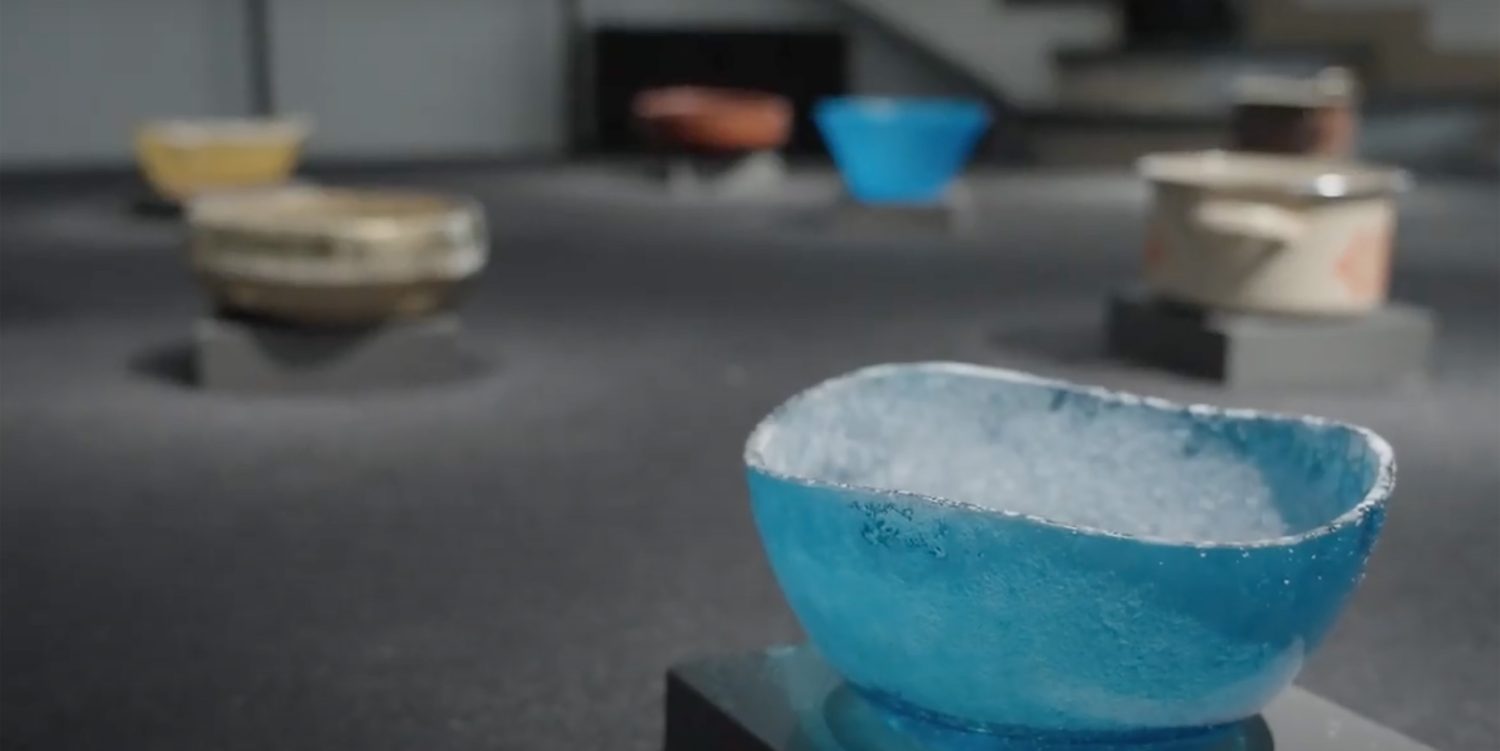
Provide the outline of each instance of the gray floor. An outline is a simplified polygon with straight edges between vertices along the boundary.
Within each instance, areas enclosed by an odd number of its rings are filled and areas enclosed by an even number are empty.
[[[253,398],[202,394],[182,386],[181,344],[202,304],[184,268],[175,230],[122,215],[128,188],[79,182],[5,193],[0,211],[0,471],[3,602],[3,744],[14,749],[654,749],[660,741],[662,669],[682,657],[797,637],[760,553],[740,476],[740,444],[754,421],[786,395],[825,376],[877,361],[937,358],[988,361],[1178,398],[1316,412],[1361,422],[1386,434],[1400,454],[1400,490],[1366,581],[1329,640],[1305,668],[1304,685],[1442,749],[1493,749],[1500,741],[1500,222],[1495,185],[1428,183],[1405,202],[1397,294],[1438,308],[1446,324],[1433,380],[1387,390],[1230,392],[1101,361],[1096,321],[1106,288],[1132,276],[1144,193],[1126,176],[990,175],[974,180],[982,229],[962,241],[915,232],[833,233],[806,218],[804,207],[834,194],[828,177],[807,177],[762,206],[671,204],[623,173],[578,168],[381,176],[381,181],[428,183],[477,194],[490,208],[497,257],[466,305],[473,343],[500,363],[492,377],[412,392],[339,397]]]

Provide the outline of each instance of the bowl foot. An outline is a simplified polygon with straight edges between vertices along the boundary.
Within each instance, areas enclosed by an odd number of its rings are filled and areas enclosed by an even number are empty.
[[[1018,748],[1047,750],[1032,740],[950,728],[931,729],[930,723],[917,723],[937,739],[927,744],[894,728],[912,722],[906,713],[893,718],[890,709],[876,706],[851,688],[810,646],[785,646],[705,657],[673,665],[667,674],[665,751],[962,751]],[[1433,751],[1428,748],[1292,685],[1266,707],[1262,714],[1216,736],[1135,739],[1114,748],[1183,751],[1194,743],[1217,742],[1214,751]],[[1111,746],[1073,741],[1071,746],[1054,743],[1051,748],[1072,751],[1098,751]]]
[[[866,727],[865,735],[875,735],[880,731],[869,729],[875,721],[911,742],[912,747],[928,751],[1270,751],[1269,734],[1260,720],[1208,727],[1180,729],[1149,729],[1116,733],[1079,733],[1011,727],[972,726],[935,715],[876,693],[855,690],[843,692],[848,697],[832,696],[825,708],[836,734],[839,728]],[[878,747],[854,738],[840,738],[848,748]],[[865,703],[868,709],[858,708],[854,702]]]

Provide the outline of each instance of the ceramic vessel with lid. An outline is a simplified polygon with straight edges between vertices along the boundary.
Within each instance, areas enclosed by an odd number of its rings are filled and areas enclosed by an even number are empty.
[[[1154,195],[1144,252],[1144,277],[1148,286],[1162,296],[1206,307],[1264,313],[1318,315],[1359,315],[1380,306],[1387,297],[1396,215],[1394,196],[1406,188],[1409,176],[1399,170],[1352,162],[1216,151],[1151,154],[1138,163],[1139,172],[1152,186]]]
[[[223,308],[304,324],[321,325],[351,325],[425,314],[442,308],[452,300],[459,284],[479,272],[487,260],[488,246],[482,211],[469,199],[405,191],[287,188],[211,195],[191,202],[188,213],[191,230],[190,262],[216,302]]]

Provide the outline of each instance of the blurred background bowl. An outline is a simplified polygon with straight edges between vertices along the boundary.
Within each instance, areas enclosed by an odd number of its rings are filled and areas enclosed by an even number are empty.
[[[633,114],[646,130],[649,138],[658,144],[693,151],[730,153],[783,148],[790,136],[792,124],[792,109],[785,97],[761,92],[722,88],[681,86],[652,89],[641,92],[633,101]]]
[[[141,126],[136,135],[136,149],[139,166],[147,181],[160,196],[169,200],[182,201],[212,190],[249,188],[278,184],[286,181],[296,169],[302,147],[311,130],[309,123],[298,119],[279,118],[275,119],[189,119],[152,121]]]
[[[191,202],[188,214],[192,233],[191,263],[216,304],[224,309],[308,325],[359,325],[429,314],[452,303],[460,283],[478,273],[488,259],[486,230],[481,209],[467,199],[405,191],[332,189],[299,187],[215,194]]]
[[[815,119],[831,151],[849,193],[861,203],[925,204],[939,201],[967,161],[990,119],[987,109],[977,101],[957,99],[846,97],[821,100],[815,110]]]

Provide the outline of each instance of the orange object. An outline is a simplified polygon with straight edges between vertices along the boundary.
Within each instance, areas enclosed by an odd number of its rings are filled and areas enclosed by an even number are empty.
[[[644,90],[633,100],[633,113],[652,139],[667,145],[698,151],[729,152],[779,149],[785,145],[791,135],[792,107],[785,97],[756,91],[703,87],[683,86]]]
[[[1392,250],[1392,233],[1389,225],[1382,225],[1378,229],[1362,231],[1356,234],[1337,263],[1337,274],[1353,294],[1360,298],[1377,302],[1382,301],[1388,289]]]

